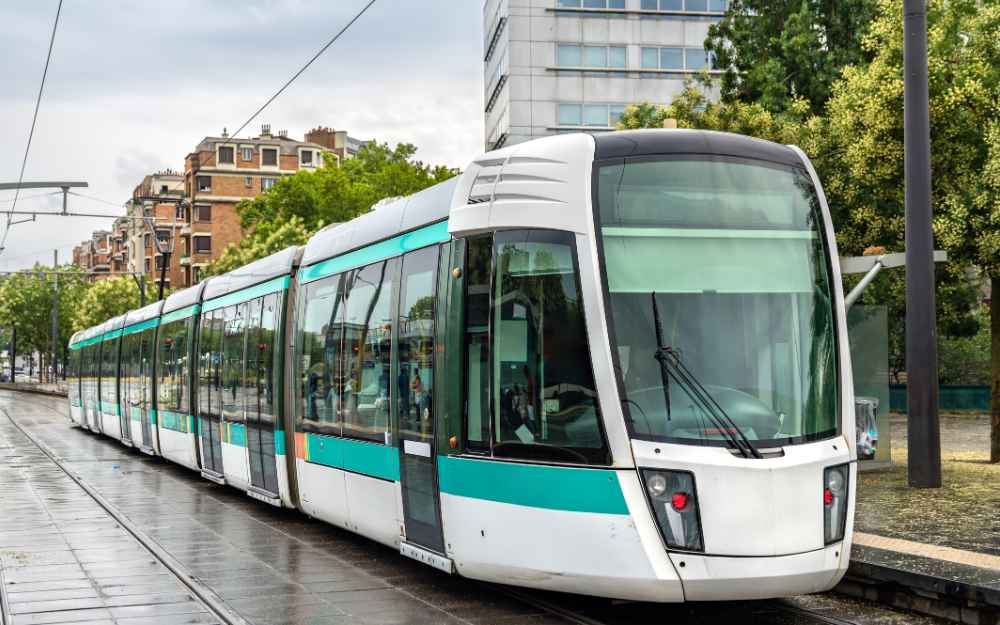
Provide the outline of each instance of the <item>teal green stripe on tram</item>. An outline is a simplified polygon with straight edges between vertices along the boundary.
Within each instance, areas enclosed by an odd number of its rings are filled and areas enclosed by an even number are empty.
[[[231,305],[239,304],[244,302],[287,289],[290,283],[290,276],[282,276],[267,282],[225,295],[204,303],[202,309],[204,312],[208,312]]]
[[[106,333],[102,336],[102,340],[105,341],[113,340],[118,338],[122,335],[123,331],[120,329],[114,330]]]
[[[161,426],[166,429],[183,433],[189,433],[188,429],[192,416],[165,410],[159,412]]]
[[[139,323],[128,326],[121,331],[123,335],[129,335],[141,332],[148,329],[157,327],[160,322],[160,318],[154,318]]]
[[[442,456],[439,460],[439,481],[441,491],[453,495],[531,507],[578,512],[628,515],[628,510],[615,470],[549,466]]]
[[[448,221],[445,220],[354,251],[310,266],[300,272],[300,282],[305,284],[327,276],[396,256],[431,245],[448,241],[450,237],[448,230]]]
[[[165,324],[188,318],[195,315],[200,311],[200,304],[195,304],[166,314],[161,317],[161,324],[165,325]]]
[[[286,455],[285,434],[285,430],[275,430],[274,435],[275,436],[274,441],[275,453],[278,455]]]
[[[306,461],[391,481],[399,481],[399,453],[398,448],[376,443],[306,433]]]

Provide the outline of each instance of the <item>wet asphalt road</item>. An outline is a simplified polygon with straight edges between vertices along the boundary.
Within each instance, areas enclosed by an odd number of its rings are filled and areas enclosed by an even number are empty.
[[[187,470],[69,425],[65,400],[0,391],[0,559],[7,602],[14,610],[13,624],[71,622],[141,624],[219,622],[198,600],[8,421],[3,410],[59,456],[62,462],[248,622],[274,624],[462,624],[532,625],[594,623],[641,625],[746,623],[770,625],[941,623],[831,594],[780,601],[673,605],[624,604],[572,596],[516,591],[450,576],[403,557],[391,549],[288,510],[274,509],[230,488],[218,486]]]

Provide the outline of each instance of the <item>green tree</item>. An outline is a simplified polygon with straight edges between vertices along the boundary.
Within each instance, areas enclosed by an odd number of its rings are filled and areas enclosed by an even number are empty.
[[[347,221],[366,212],[379,201],[388,198],[408,195],[453,177],[459,171],[442,166],[430,166],[414,159],[416,148],[409,144],[400,144],[393,148],[386,144],[371,142],[362,147],[355,157],[338,164],[332,154],[324,158],[324,166],[314,171],[302,171],[279,180],[271,190],[251,200],[245,200],[236,206],[242,227],[247,234],[239,244],[227,248],[219,259],[207,268],[206,275],[220,274],[289,246],[304,243],[315,232],[325,225]]]
[[[29,272],[11,275],[0,284],[0,326],[17,329],[17,351],[22,354],[36,352],[41,354],[43,365],[51,364],[52,344],[52,316],[56,295],[55,280],[52,267],[37,265]],[[67,343],[73,332],[73,316],[81,293],[86,287],[85,276],[75,267],[64,266],[57,268],[59,272],[68,272],[72,275],[59,275],[59,321],[57,344],[57,357],[61,360]]]
[[[620,127],[661,127],[664,119],[675,118],[679,126],[737,132],[801,146],[818,168],[831,206],[841,255],[857,255],[874,244],[892,251],[904,251],[902,13],[901,0],[877,0],[876,15],[860,45],[869,62],[845,67],[839,80],[834,81],[825,110],[818,112],[803,98],[791,98],[788,106],[776,112],[763,103],[730,99],[709,103],[699,89],[692,85],[668,107],[628,106]],[[975,335],[979,325],[972,314],[979,284],[968,278],[970,266],[991,283],[994,294],[1000,290],[1000,48],[995,43],[1000,27],[1000,0],[932,0],[928,1],[931,133],[936,246],[949,252],[950,262],[937,270],[939,333],[954,338]],[[889,346],[899,367],[905,361],[903,273],[890,271],[865,292],[864,303],[887,303],[893,321]],[[991,311],[992,427],[991,459],[1000,462],[1000,307],[994,296]]]
[[[757,103],[770,112],[782,112],[796,99],[804,100],[813,112],[821,112],[831,95],[831,89],[844,66],[862,64],[872,53],[861,46],[861,38],[874,14],[875,0],[732,0],[724,18],[710,27],[705,47],[714,54],[717,66],[724,70],[721,82],[722,97],[725,102],[741,101]]]
[[[74,327],[76,331],[98,325],[112,318],[140,307],[140,296],[139,287],[129,275],[97,281],[89,286],[78,301],[74,318]]]

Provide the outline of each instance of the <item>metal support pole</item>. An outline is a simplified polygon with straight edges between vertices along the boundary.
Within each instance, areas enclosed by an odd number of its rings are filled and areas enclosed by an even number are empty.
[[[17,338],[16,331],[16,326],[12,326],[12,332],[10,353],[11,361],[11,381],[12,383],[16,382],[16,342]]]
[[[145,307],[146,301],[146,279],[144,273],[140,278],[140,307]]]
[[[940,437],[938,415],[938,387],[935,282],[933,252],[927,35],[926,0],[903,0],[904,53],[905,225],[906,257],[906,348],[908,415],[908,480],[911,487],[936,488],[941,486]]]
[[[159,281],[158,296],[158,301],[162,301],[164,296],[164,290],[167,266],[168,266],[170,259],[170,251],[164,251],[161,255],[161,269]]]
[[[57,380],[58,353],[59,337],[59,276],[57,272],[54,274],[54,285],[52,315],[52,350],[51,369],[52,377],[50,381]],[[58,250],[54,250],[54,263],[53,268],[58,271]]]

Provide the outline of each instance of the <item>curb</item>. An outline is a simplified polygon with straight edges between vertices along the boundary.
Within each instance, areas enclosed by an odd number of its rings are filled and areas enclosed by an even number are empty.
[[[37,388],[20,384],[4,383],[0,383],[0,390],[5,390],[43,395],[55,397],[68,397],[66,392]]]
[[[1000,586],[992,588],[969,583],[852,559],[847,574],[834,591],[843,595],[870,600],[893,607],[970,625],[1000,625]]]

